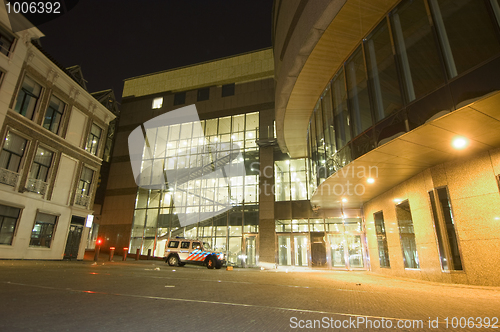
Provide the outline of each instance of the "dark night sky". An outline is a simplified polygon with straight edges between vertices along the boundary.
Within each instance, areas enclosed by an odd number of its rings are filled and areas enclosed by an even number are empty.
[[[264,48],[271,46],[272,0],[100,0],[80,0],[77,6],[59,18],[38,27],[46,35],[41,39],[42,47],[61,64],[66,67],[77,64],[81,66],[90,92],[113,88],[117,97],[121,99],[124,79],[228,56]]]

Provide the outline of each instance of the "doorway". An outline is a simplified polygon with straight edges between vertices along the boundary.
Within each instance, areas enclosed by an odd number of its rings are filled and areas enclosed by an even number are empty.
[[[311,252],[311,263],[312,267],[326,267],[327,263],[326,255],[325,232],[310,232]]]
[[[72,216],[71,222],[67,239],[67,241],[63,258],[66,259],[77,259],[82,235],[83,231],[83,226],[85,222],[85,217]]]
[[[253,267],[257,266],[258,262],[257,256],[258,250],[257,246],[258,242],[258,235],[256,234],[245,234],[244,237],[244,246],[243,244],[245,259],[245,266],[248,267]]]
[[[362,235],[356,234],[328,234],[330,258],[332,268],[355,269],[360,268],[364,268],[364,256],[362,240]]]

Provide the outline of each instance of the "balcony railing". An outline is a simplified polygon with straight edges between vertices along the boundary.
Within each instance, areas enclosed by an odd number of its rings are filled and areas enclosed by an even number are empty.
[[[88,208],[90,201],[91,197],[83,194],[82,193],[81,191],[77,191],[76,193],[75,200],[75,204],[78,205]]]
[[[0,183],[6,184],[14,187],[16,186],[18,181],[19,175],[18,173],[2,168],[0,168]]]
[[[28,179],[28,181],[26,185],[26,190],[30,192],[36,193],[41,195],[45,195],[46,191],[47,191],[48,183],[38,179]]]

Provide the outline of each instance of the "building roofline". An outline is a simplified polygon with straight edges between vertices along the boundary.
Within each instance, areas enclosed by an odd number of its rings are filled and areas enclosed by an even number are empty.
[[[135,79],[142,78],[150,76],[164,73],[178,70],[196,66],[211,63],[228,59],[249,54],[267,50],[273,50],[272,46],[269,47],[260,49],[246,52],[233,55],[205,61],[192,64],[184,66],[173,68],[156,72],[142,75],[124,79],[123,81],[127,81]]]

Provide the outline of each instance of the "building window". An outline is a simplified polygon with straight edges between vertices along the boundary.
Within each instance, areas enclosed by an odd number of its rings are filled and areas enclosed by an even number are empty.
[[[231,96],[235,94],[235,83],[230,83],[232,84],[227,84],[222,86],[222,97],[224,97]]]
[[[408,200],[406,200],[397,205],[396,206],[396,212],[400,237],[401,244],[403,255],[404,264],[405,268],[419,269],[419,261],[415,239],[415,235],[410,207]]]
[[[19,218],[20,213],[20,209],[18,208],[2,205],[0,205],[0,244],[7,245],[11,245],[14,235],[16,227],[17,222]]]
[[[84,166],[82,170],[81,176],[78,187],[78,191],[85,195],[89,195],[93,177],[93,175],[94,171],[89,168]]]
[[[52,132],[57,134],[58,132],[62,117],[64,111],[65,105],[61,100],[54,96],[52,96],[50,100],[49,106],[46,112],[45,118],[43,123],[43,127]]]
[[[186,92],[179,92],[174,95],[174,106],[177,105],[181,105],[185,104]]]
[[[384,219],[382,211],[375,213],[374,212],[375,231],[376,229],[378,248],[380,267],[390,268],[390,264],[388,248],[386,234]]]
[[[91,131],[90,131],[87,143],[86,148],[85,150],[90,153],[97,156],[99,144],[102,132],[101,128],[94,124],[92,124]]]
[[[429,4],[432,10],[434,23],[437,31],[444,56],[449,77],[452,78],[460,74],[478,64],[494,56],[500,52],[500,44],[495,32],[494,24],[490,17],[486,3],[483,1],[467,0],[430,0]]]
[[[400,5],[394,10],[391,16],[391,24],[393,31],[397,55],[402,68],[404,89],[406,94],[407,101],[410,102],[420,97],[433,90],[444,83],[444,77],[438,50],[425,6],[424,1],[402,1]]]
[[[93,170],[87,167],[83,166],[76,194],[75,200],[75,204],[83,206],[88,207],[90,202],[91,188],[94,172]]]
[[[11,34],[2,28],[0,28],[0,52],[6,55],[7,56],[9,56],[11,51],[12,51],[15,40],[15,37]]]
[[[45,182],[47,180],[53,156],[53,152],[50,151],[41,147],[38,147],[33,163],[30,173],[30,178],[40,180]]]
[[[26,185],[26,190],[43,195],[45,194],[48,186],[47,180],[49,175],[49,170],[51,166],[53,158],[53,152],[50,151],[41,147],[38,147],[32,166],[30,171],[29,178]]]
[[[38,212],[36,216],[35,222],[32,231],[31,235],[30,246],[50,248],[56,224],[57,216],[52,215]]]
[[[448,193],[447,187],[442,187],[429,192],[435,228],[440,256],[441,264],[443,270],[463,270],[458,243],[458,239],[455,228],[450,199]]]
[[[0,154],[0,167],[16,173],[19,171],[20,166],[22,158],[23,157],[27,142],[27,140],[9,132],[6,137],[2,151]]]
[[[209,98],[210,88],[206,87],[208,88],[198,89],[197,94],[197,100],[198,102],[208,100]]]
[[[349,104],[351,107],[351,115],[354,137],[360,134],[373,125],[367,85],[367,79],[362,48],[360,45],[348,61],[347,59],[346,66],[346,75],[347,89],[349,100]],[[317,125],[317,132],[322,132],[324,127]]]
[[[275,180],[276,184],[275,189],[275,201],[306,200],[308,199],[308,189],[307,182],[308,174],[307,163],[305,159],[296,159],[292,160],[275,161]]]
[[[153,100],[152,109],[158,109],[162,108],[163,101],[163,97],[158,97]]]
[[[18,95],[14,109],[14,111],[32,120],[36,109],[39,98],[41,93],[42,87],[30,78],[25,76],[22,86]]]

